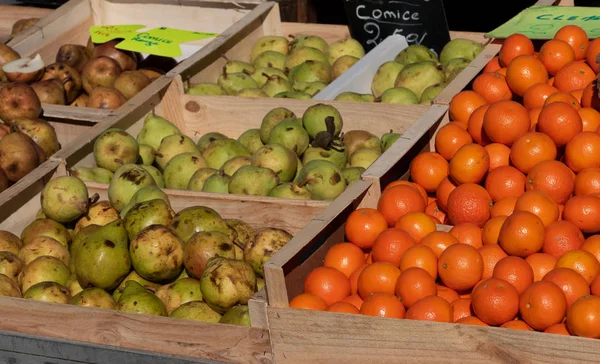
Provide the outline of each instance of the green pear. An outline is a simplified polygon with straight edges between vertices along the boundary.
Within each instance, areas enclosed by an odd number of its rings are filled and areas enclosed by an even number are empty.
[[[226,219],[226,222],[229,227],[235,231],[235,236],[233,242],[240,247],[244,247],[246,244],[254,234],[254,229],[247,223],[241,220],[231,218],[233,219]],[[236,259],[243,259],[243,253],[238,256],[236,251]]]
[[[183,268],[183,241],[177,236],[175,232],[163,224],[154,224],[146,227],[139,232],[131,241],[129,249],[132,264],[136,272],[142,277],[153,282],[169,282],[175,280],[180,274]]]
[[[417,44],[412,44],[398,53],[394,60],[396,62],[404,66],[419,62],[426,61],[438,61],[438,57],[427,47],[423,45]]]
[[[241,143],[234,139],[224,139],[215,141],[209,144],[206,149],[201,153],[206,163],[209,168],[219,169],[230,159],[235,157],[242,156],[251,157],[251,155]]]
[[[228,235],[232,234],[232,230],[229,227],[226,222],[214,209],[204,206],[194,206],[183,209],[176,214],[170,227],[174,230],[184,243],[187,243],[189,240],[195,233],[203,231],[218,231]]]
[[[267,82],[268,78],[275,75],[287,80],[288,79],[287,75],[283,71],[283,70],[279,68],[267,67],[261,67],[256,69],[256,70],[252,75],[252,77],[256,82],[259,88],[263,86]]]
[[[159,169],[151,165],[141,164],[139,166],[149,173],[155,181],[157,186],[160,187],[164,188],[165,186],[164,177],[160,170]]]
[[[252,166],[244,166],[238,169],[233,175],[229,183],[229,193],[232,194],[267,196],[268,194],[280,181],[277,173],[268,168],[251,165]]]
[[[331,64],[328,59],[327,55],[321,51],[315,48],[309,47],[300,47],[294,49],[289,53],[284,65],[285,69],[290,70],[295,67],[309,60],[321,62],[325,64]]]
[[[303,115],[302,120],[303,125],[312,140],[320,132],[327,130],[326,120],[332,119],[335,126],[335,131],[333,136],[335,137],[339,136],[343,127],[343,120],[338,110],[334,106],[320,103],[311,106],[306,109]]]
[[[310,146],[303,155],[302,159],[302,163],[305,164],[313,160],[326,160],[333,163],[340,168],[342,168],[346,165],[347,161],[347,155],[345,151],[337,151],[333,149],[327,150],[323,148]]]
[[[12,233],[8,231],[4,230],[0,230],[0,251],[10,252],[17,255],[20,249],[23,245],[23,243],[19,237]],[[23,236],[25,236],[26,231],[29,229],[31,235],[31,227],[35,224],[37,220],[35,220],[28,225],[27,225],[23,231]],[[31,237],[30,241],[37,236],[46,233],[42,230],[34,232],[36,235]],[[66,231],[66,228],[60,224],[48,219],[45,219],[63,229]],[[62,245],[68,246],[68,242],[65,241],[60,243],[64,244]]]
[[[171,135],[164,138],[161,142],[156,154],[156,164],[164,171],[167,164],[171,159],[177,155],[184,153],[194,153],[198,154],[199,152],[195,142],[189,137],[185,135]]]
[[[153,291],[159,289],[162,285],[158,283],[151,282],[143,278],[133,269],[122,281],[119,285],[113,292],[113,297],[117,302],[127,283],[127,282],[132,281],[139,283],[140,285]]]
[[[253,61],[253,65],[257,70],[263,68],[271,68],[278,69],[283,71],[285,67],[285,62],[287,57],[283,54],[279,52],[275,51],[264,51],[257,56]]]
[[[250,157],[244,156],[238,156],[240,157],[235,157],[225,162],[221,168],[221,171],[226,175],[230,177],[231,176],[235,173],[235,171],[243,166],[252,164],[252,160]]]
[[[362,167],[366,169],[381,156],[382,152],[379,148],[366,148],[362,147],[354,151],[350,156],[348,162],[350,167]]]
[[[247,89],[243,89],[239,91],[234,96],[245,97],[253,98],[258,97],[269,97],[266,93],[259,88],[249,88]]]
[[[108,309],[112,310],[116,309],[116,302],[111,295],[104,290],[100,288],[94,287],[90,287],[92,288],[87,288],[76,294],[71,298],[69,303],[73,305],[85,307],[98,308]]]
[[[366,169],[362,167],[347,167],[342,169],[342,174],[347,186],[349,186],[354,182],[360,179],[360,178],[362,174]]]
[[[227,234],[216,231],[202,231],[194,234],[184,246],[184,265],[189,276],[200,279],[206,269],[209,260],[217,256],[226,258],[235,259],[235,255],[234,244]]]
[[[209,261],[206,269],[200,279],[200,288],[205,302],[214,310],[219,313],[225,313],[234,306],[238,304],[246,304],[255,292],[256,284],[256,276],[252,268],[247,262],[243,261],[219,257],[215,257]]]
[[[45,255],[44,253],[38,254],[35,255],[35,258],[31,257],[29,260],[23,259],[15,254],[7,251],[0,251],[0,274],[1,274],[17,281],[17,277],[29,262],[40,256]],[[55,241],[57,245],[55,246],[66,252],[65,256],[70,258],[67,248],[58,242]]]
[[[71,176],[60,176],[49,181],[44,187],[41,193],[40,198],[41,206],[44,213],[47,217],[60,223],[65,223],[74,221],[88,212],[90,201],[87,187],[81,179]]]
[[[227,311],[221,318],[219,322],[220,323],[235,325],[242,326],[246,326],[250,327],[251,325],[250,317],[249,312],[248,305],[236,305]]]
[[[264,117],[261,123],[260,132],[260,138],[263,144],[267,144],[272,130],[279,122],[285,119],[292,118],[296,119],[296,115],[290,110],[286,108],[282,107],[278,107],[269,111]]]
[[[299,187],[296,183],[290,182],[286,182],[278,185],[271,190],[268,195],[270,197],[282,198],[304,200],[310,200],[311,196],[310,192],[304,187]]]
[[[63,286],[65,285],[70,275],[71,274],[67,265],[59,259],[51,256],[40,256],[28,264],[22,271],[19,276],[19,282],[22,292],[26,292],[31,287],[40,282],[55,282]]]
[[[292,40],[289,45],[292,50],[297,48],[306,47],[310,47],[315,48],[325,53],[329,46],[327,42],[322,38],[318,36],[312,35],[300,34],[296,34]]]
[[[227,136],[218,132],[208,132],[200,137],[197,143],[197,147],[199,152],[202,153],[206,148],[211,143],[217,140],[222,140],[229,139]]]
[[[223,96],[227,95],[227,91],[222,87],[218,84],[214,83],[205,82],[203,83],[199,83],[193,84],[186,90],[186,94],[196,95],[215,96]]]
[[[181,134],[181,131],[171,122],[157,115],[150,113],[145,117],[143,126],[137,136],[137,140],[138,144],[145,144],[150,146],[157,151],[163,138],[169,135],[177,134]]]
[[[431,104],[434,99],[443,91],[447,84],[443,83],[442,83],[430,86],[424,90],[421,96],[420,103],[423,104]]]
[[[27,265],[40,256],[52,256],[64,262],[68,267],[70,262],[70,255],[68,247],[52,238],[44,236],[39,236],[27,245],[21,248],[17,256],[9,252],[0,252],[0,262],[3,268],[0,273],[10,276],[9,271],[13,271],[17,268],[21,267],[17,274],[24,268],[24,265]],[[13,257],[17,259],[12,260]]]
[[[192,153],[182,153],[175,156],[169,161],[165,167],[164,172],[165,184],[166,188],[175,189],[186,189],[191,178],[198,169],[207,167],[207,163],[204,159],[198,152]]]
[[[207,178],[202,188],[202,192],[215,193],[221,193],[228,194],[228,187],[231,177],[223,172],[223,170],[221,170]]]
[[[139,148],[138,159],[137,163],[140,164],[140,163],[146,165],[151,165],[154,163],[155,157],[155,153],[156,151],[151,146],[144,144],[138,144]]]
[[[378,69],[372,81],[371,88],[373,95],[377,98],[381,96],[385,91],[391,88],[394,88],[397,77],[404,67],[404,65],[394,61],[389,61],[382,64]]]
[[[469,65],[471,61],[465,58],[453,58],[447,62],[444,66],[444,71],[447,83],[452,81],[461,71]]]
[[[85,182],[95,182],[104,183],[108,184],[112,178],[113,172],[103,168],[97,167],[78,167],[73,169],[70,173],[70,175],[78,178]]]
[[[20,240],[6,230],[1,233],[0,244],[5,250],[10,251],[10,247],[15,246],[17,249],[15,253],[16,255],[21,246],[25,246],[31,243],[37,236],[44,236],[52,238],[67,246],[70,244],[72,239],[70,234],[65,226],[49,218],[38,218],[27,225],[22,231]]]
[[[327,52],[327,56],[330,64],[334,64],[336,60],[343,56],[347,55],[352,56],[359,59],[365,55],[365,51],[362,45],[356,40],[351,38],[347,38],[335,42],[330,45]]]
[[[224,69],[225,73],[241,73],[241,72],[250,74],[254,73],[255,69],[254,66],[249,63],[237,60],[227,60],[226,64],[224,65]]]
[[[147,314],[159,316],[167,316],[167,310],[163,302],[154,294],[135,281],[128,281],[121,293],[117,303],[117,310],[125,312]]]
[[[338,58],[332,65],[332,79],[334,80],[338,78],[360,60],[359,58],[349,55],[345,55]]]
[[[124,219],[129,210],[134,206],[139,203],[156,199],[164,200],[170,207],[170,202],[168,196],[162,189],[157,186],[147,186],[143,187],[136,192],[135,192],[128,203],[119,213],[120,218]]]
[[[152,225],[170,225],[172,222],[175,214],[168,203],[162,199],[155,199],[147,201],[139,202],[132,207],[125,216],[124,221],[124,226],[128,234],[129,240],[133,240],[142,230]]]
[[[384,152],[391,147],[394,143],[394,142],[400,138],[401,134],[390,131],[390,132],[383,134],[381,138],[381,150]]]
[[[253,45],[251,51],[250,57],[252,61],[260,54],[266,51],[274,51],[280,53],[284,56],[288,54],[289,44],[288,39],[282,36],[261,36]]]
[[[293,180],[297,166],[297,157],[295,152],[280,144],[267,144],[255,152],[252,157],[252,165],[254,166],[271,169],[271,170],[276,172],[280,182],[288,182]]]
[[[294,119],[289,118],[281,121],[272,129],[268,142],[268,144],[279,144],[295,152],[299,156],[305,152],[309,145],[309,136],[305,129]]]
[[[287,92],[292,91],[292,86],[290,82],[286,79],[276,75],[271,75],[273,76],[269,76],[267,80],[261,88],[261,90],[265,93],[270,97],[272,97],[277,94],[283,92]]]
[[[289,74],[289,78],[292,83],[307,82],[317,82],[330,83],[332,79],[332,73],[331,66],[327,63],[312,60],[308,60],[290,69]]]
[[[340,168],[332,162],[325,160],[312,160],[304,165],[299,175],[298,184],[305,187],[311,194],[311,198],[318,200],[333,200],[343,193],[346,187],[346,184]]]
[[[115,171],[108,188],[108,195],[110,203],[117,211],[121,211],[131,199],[134,194],[140,189],[147,186],[156,186],[156,183],[153,177],[142,167],[134,164],[124,164]]]
[[[241,134],[236,140],[241,143],[246,149],[250,153],[252,154],[258,149],[264,145],[260,137],[261,129],[248,129]]]
[[[445,82],[445,75],[443,71],[443,67],[435,61],[423,61],[408,65],[402,69],[397,78],[395,83],[395,87],[405,87],[413,91],[418,99],[420,98],[423,91],[428,87],[432,85]]]
[[[285,92],[281,92],[277,94],[276,94],[272,97],[275,98],[296,99],[303,100],[309,100],[313,97],[307,93],[303,92],[293,91],[287,91]]]
[[[343,135],[342,139],[347,155],[352,155],[354,151],[360,148],[373,148],[381,151],[381,142],[379,138],[373,134],[365,130],[350,130]]]
[[[74,229],[75,234],[82,228],[89,225],[96,225],[103,226],[109,223],[114,221],[119,218],[119,213],[111,206],[109,201],[105,200],[101,200],[91,206],[86,214],[79,219],[76,223]]]
[[[98,167],[104,168],[113,172],[121,165],[125,163],[136,163],[139,152],[139,147],[136,139],[123,130],[118,128],[109,128],[97,137],[94,143],[93,152],[94,158]]]
[[[221,318],[221,314],[212,309],[207,303],[200,301],[191,301],[183,304],[173,310],[169,316],[173,318],[212,323],[218,323]]]
[[[186,277],[188,278],[179,279],[174,282],[164,285],[157,289],[155,294],[165,305],[169,314],[178,307],[188,302],[195,301],[202,301],[202,295],[200,289],[200,283],[197,279]]]
[[[293,85],[293,89],[298,92],[302,92],[307,94],[313,97],[319,92],[326,87],[327,87],[327,84],[322,82],[299,82],[301,83],[296,83]]]
[[[261,277],[264,277],[263,265],[292,238],[292,235],[284,230],[276,228],[262,228],[257,230],[252,238],[244,248],[244,259],[253,269],[256,274]]]
[[[67,304],[70,299],[70,295],[67,289],[62,285],[58,283],[50,281],[44,281],[38,283],[34,285],[29,289],[23,293],[23,298],[33,300],[51,303]]]
[[[234,95],[238,92],[243,89],[252,88],[257,88],[258,86],[256,82],[249,74],[243,72],[235,73],[227,73],[223,72],[219,77],[217,83],[224,89],[225,89],[228,95]]]
[[[456,38],[445,44],[440,54],[440,62],[445,66],[451,59],[458,58],[463,58],[467,59],[471,61],[475,59],[484,48],[484,44],[479,43],[468,39],[460,38]]]
[[[209,168],[205,167],[199,169],[193,174],[188,183],[187,189],[194,191],[202,191],[203,186],[206,180],[212,175],[218,172],[218,170],[213,168]]]
[[[419,100],[415,94],[411,89],[404,87],[395,87],[386,90],[380,97],[380,103],[396,104],[407,105],[418,104]]]
[[[373,102],[375,99],[373,95],[369,94],[361,94],[353,92],[347,91],[349,92],[343,92],[337,95],[334,100],[337,101],[342,101],[363,102]]]

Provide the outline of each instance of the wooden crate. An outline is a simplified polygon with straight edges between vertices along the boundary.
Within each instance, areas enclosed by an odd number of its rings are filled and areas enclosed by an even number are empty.
[[[0,5],[0,42],[5,42],[10,39],[12,28],[15,22],[22,19],[35,18],[42,18],[48,14],[53,10],[49,9],[22,6]]]

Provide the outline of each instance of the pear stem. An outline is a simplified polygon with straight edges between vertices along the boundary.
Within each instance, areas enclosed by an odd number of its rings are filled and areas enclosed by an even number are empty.
[[[162,153],[155,151],[154,152],[155,157],[163,158],[164,156]]]
[[[89,204],[90,206],[94,204],[98,201],[100,197],[98,193],[94,193],[94,195],[93,196],[89,198]]]
[[[120,165],[126,164],[123,162],[123,161],[117,158],[115,158],[114,161],[115,162]]]

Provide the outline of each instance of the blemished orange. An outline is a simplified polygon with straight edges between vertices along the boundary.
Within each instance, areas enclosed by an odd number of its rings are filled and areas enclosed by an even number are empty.
[[[471,302],[470,298],[460,298],[460,299],[453,301],[451,305],[453,309],[453,322],[457,323],[456,322],[462,318],[472,316],[473,314],[471,307]]]
[[[440,231],[435,231],[428,234],[422,238],[419,244],[429,247],[435,254],[439,258],[443,251],[445,251],[449,246],[460,243],[457,238],[448,232]]]
[[[596,60],[599,53],[600,55],[600,38],[597,38],[589,42],[585,57],[586,61],[588,64],[592,69],[597,71],[599,68],[598,62]]]
[[[472,143],[472,137],[465,129],[453,122],[447,124],[439,129],[435,137],[435,150],[443,157],[447,160],[451,159],[459,148],[467,144]]]
[[[384,215],[375,209],[369,208],[359,208],[351,213],[348,218],[345,225],[345,234],[347,239],[354,244],[361,248],[366,249],[370,248],[377,237],[381,232],[388,228],[388,224]],[[413,189],[418,194],[417,190],[411,187],[406,187]]]
[[[497,101],[504,100],[512,100],[513,94],[506,81],[506,77],[500,74],[493,72],[488,72],[486,73],[482,73],[473,80],[472,89],[484,98],[486,102],[490,104]]]
[[[566,145],[564,156],[565,164],[573,171],[577,173],[586,168],[600,166],[600,135],[594,131],[584,131],[574,136]]]
[[[496,265],[493,272],[492,277],[495,278],[504,280],[513,285],[517,290],[520,295],[527,287],[534,282],[534,275],[533,270],[529,264],[524,259],[513,256],[509,256],[500,260]]]
[[[559,91],[552,94],[548,97],[544,103],[544,107],[550,104],[559,102],[563,102],[567,104],[576,110],[579,110],[581,107],[581,105],[577,98],[571,94],[566,92]]]
[[[559,206],[549,195],[542,191],[530,190],[521,195],[518,199],[515,205],[515,211],[528,211],[538,216],[543,223],[545,227],[547,227],[559,219]]]
[[[489,193],[493,201],[496,201],[508,197],[519,197],[525,192],[526,176],[513,166],[501,166],[489,172],[485,181],[485,188]]]
[[[485,323],[475,316],[467,316],[455,321],[455,323],[460,324],[472,325],[477,326],[489,326],[489,325]]]
[[[345,313],[353,314],[357,314],[359,313],[359,309],[352,304],[347,302],[341,301],[333,304],[328,307],[327,307],[326,311],[330,312]]]
[[[554,76],[565,65],[575,60],[575,53],[572,47],[565,41],[556,39],[552,39],[545,42],[540,49],[539,55],[538,57],[547,69],[549,74]]]
[[[426,235],[431,232],[436,230],[436,223],[430,216],[423,212],[409,212],[403,216],[396,222],[395,227],[403,230],[409,234],[413,238],[415,243],[417,243]]]
[[[501,215],[499,216],[493,217],[484,224],[483,229],[483,244],[486,245],[498,244],[498,239],[500,230],[506,219],[508,215],[505,216]]]
[[[362,305],[363,301],[363,300],[358,294],[354,293],[353,294],[347,297],[343,300],[340,302],[346,302],[351,304],[357,308],[359,311]]]
[[[557,260],[555,268],[569,268],[574,270],[577,272],[590,284],[598,273],[600,273],[600,263],[595,257],[595,256],[588,252],[583,250],[573,250],[566,253]]]
[[[555,77],[554,87],[563,92],[570,92],[575,90],[584,89],[588,84],[596,79],[596,73],[586,63],[579,61],[575,61],[566,65],[559,70]]]
[[[436,198],[439,206],[445,209],[447,208],[448,198],[450,194],[458,185],[447,176],[439,185],[436,191]]]
[[[396,227],[385,229],[378,237],[377,237],[371,249],[373,260],[375,262],[388,262],[396,266],[399,266],[401,257],[407,249],[416,244],[416,242],[410,234],[404,230]]]
[[[445,223],[447,219],[446,217],[446,213],[443,209],[439,204],[437,199],[435,199],[429,203],[426,208],[425,213],[432,217],[432,218],[436,219],[436,223],[440,223],[444,224]]]
[[[512,320],[505,323],[500,326],[502,328],[515,330],[524,331],[534,331],[534,329],[525,322],[521,320]]]
[[[483,72],[495,72],[501,68],[499,61],[499,56],[495,56],[487,63],[483,70]]]
[[[323,311],[327,309],[327,305],[323,299],[316,295],[311,293],[302,293],[292,299],[289,303],[289,307],[299,309],[318,310]]]
[[[528,88],[538,83],[546,83],[548,80],[548,72],[540,60],[536,57],[529,55],[520,55],[513,59],[507,66],[506,77],[507,82],[513,93],[522,97]]]
[[[541,111],[538,119],[537,130],[549,136],[557,147],[565,146],[572,138],[583,130],[583,124],[581,118],[576,110],[568,104],[563,102],[554,102],[556,103],[547,104]]]
[[[394,292],[397,279],[400,274],[400,269],[394,264],[387,262],[374,262],[363,269],[358,278],[358,293],[365,301],[371,294],[379,292],[394,294]]]
[[[557,155],[557,149],[552,139],[544,133],[536,132],[528,132],[522,136],[511,146],[510,159],[513,166],[523,173],[527,174],[534,166],[540,162],[548,160],[554,160]]]
[[[582,131],[588,131],[595,132],[600,126],[600,112],[599,112],[591,107],[582,107],[578,112],[582,120],[583,127]]]
[[[560,161],[552,160],[546,160],[535,165],[529,172],[527,176],[526,191],[541,191],[545,193],[558,204],[565,204],[571,195],[574,189],[574,179],[573,174],[569,167]]]
[[[572,335],[590,338],[600,338],[600,296],[589,295],[579,299],[572,305],[567,314],[567,326]]]
[[[438,278],[437,269],[437,264],[438,258],[434,251],[429,246],[418,244],[407,249],[402,256],[399,267],[402,272],[412,267],[420,268],[428,272],[433,279]]]
[[[411,306],[406,312],[405,319],[419,320],[452,323],[453,321],[453,312],[451,304],[442,298],[437,296],[428,296],[421,299]]]
[[[455,301],[461,298],[459,294],[455,291],[445,286],[441,285],[438,284],[438,287],[437,296],[444,299],[445,300],[450,304]]]
[[[545,229],[544,244],[541,252],[547,253],[558,259],[564,254],[569,251],[579,249],[581,248],[584,242],[584,236],[580,229],[571,222],[565,220],[561,220],[552,223]]]
[[[494,268],[498,261],[509,255],[501,248],[499,244],[490,244],[488,245],[484,245],[480,248],[478,250],[482,257],[484,262],[484,269],[482,277],[484,280],[492,277]]]
[[[395,222],[397,221],[405,214],[412,211],[420,212],[424,212],[426,207],[426,203],[423,199],[420,193],[416,188],[406,185],[399,185],[383,192],[378,202],[377,209],[383,216],[389,226],[394,226]],[[357,243],[351,240],[350,241]]]
[[[592,281],[592,282],[590,285],[590,290],[591,294],[598,296],[600,296],[600,274],[598,274]]]
[[[594,99],[596,98],[598,94],[597,81],[592,81],[584,88],[580,103],[582,107],[592,107]]]
[[[523,104],[526,109],[530,110],[537,107],[542,107],[549,96],[559,91],[558,89],[544,82],[536,84],[527,89],[523,96]]]
[[[334,268],[342,272],[348,277],[350,277],[351,273],[359,267],[365,264],[366,260],[364,256],[364,252],[356,245],[352,243],[345,242],[336,244],[329,248],[324,259],[324,266]]]
[[[489,171],[490,171],[501,166],[508,166],[510,163],[510,153],[511,149],[507,146],[499,143],[491,143],[487,145],[486,144],[485,148],[488,153],[490,162],[489,163]]]
[[[499,326],[515,318],[519,310],[519,294],[515,287],[509,283],[501,279],[493,278],[489,278],[477,285],[473,290],[471,297],[471,305],[476,316],[488,325]]]
[[[481,181],[489,170],[489,155],[485,147],[475,143],[470,143],[459,148],[449,162],[449,175],[456,184],[473,183],[477,183]]]
[[[573,196],[565,205],[563,212],[563,219],[570,221],[579,228],[582,232],[594,234],[600,232],[600,221],[598,217],[600,213],[600,197],[593,195],[584,195],[582,196]]]
[[[416,188],[419,192],[423,198],[423,199],[427,204],[428,200],[428,196],[427,192],[422,186],[417,183],[412,182],[405,180],[395,180],[397,181],[393,181],[384,188],[384,192],[389,189],[396,186],[401,185],[407,185]]]
[[[554,39],[562,40],[568,43],[573,49],[575,53],[575,60],[582,60],[585,58],[586,54],[589,44],[589,39],[585,31],[581,27],[574,25],[566,25],[559,29],[557,33],[555,34]]]
[[[541,281],[546,274],[553,269],[554,269],[557,259],[551,255],[546,253],[535,253],[525,258],[525,261],[532,267],[534,275],[534,282]]]
[[[482,226],[490,217],[492,200],[488,192],[482,186],[472,183],[466,183],[458,186],[451,192],[448,198],[447,209],[449,221],[454,225],[462,223],[472,223],[478,226]]]
[[[395,294],[400,300],[406,308],[409,308],[422,298],[429,296],[433,296],[437,295],[437,286],[434,279],[427,271],[417,267],[412,267],[403,271],[398,278],[395,289]]]
[[[519,312],[524,321],[533,328],[540,331],[546,330],[549,326],[562,322],[566,315],[567,311],[567,300],[561,288],[551,281],[544,280],[533,283],[521,294],[519,302]]]
[[[518,198],[516,197],[507,197],[499,200],[494,203],[491,210],[491,216],[492,218],[500,216],[508,216],[514,212],[515,205]]]
[[[469,245],[477,249],[483,245],[482,238],[483,233],[482,228],[474,224],[470,223],[462,223],[454,226],[450,229],[449,233],[456,237],[460,243]]]
[[[429,193],[434,192],[441,181],[448,176],[449,170],[448,162],[441,154],[434,152],[423,152],[416,156],[411,163],[410,168],[410,175],[412,181],[422,186]]]
[[[565,323],[558,323],[548,327],[544,332],[544,333],[557,334],[570,336],[571,335],[568,331]]]
[[[328,267],[317,267],[311,271],[304,281],[304,292],[314,294],[323,299],[328,306],[334,303],[342,300],[351,294],[351,288],[349,279],[341,272],[334,268]]]
[[[543,245],[544,233],[545,229],[542,221],[539,217],[532,213],[527,211],[515,211],[505,221],[500,231],[498,239],[499,244],[507,254],[524,258],[540,251]]]
[[[534,107],[536,108],[529,109],[529,113],[531,122],[530,132],[532,132],[536,130],[536,128],[539,116],[543,107],[539,106],[541,107]]]
[[[381,317],[394,318],[400,319],[405,317],[405,309],[403,305],[397,297],[391,293],[377,292],[367,297],[361,306],[360,314],[364,315]]]
[[[588,283],[580,274],[573,270],[568,268],[556,268],[546,274],[542,281],[547,281],[552,282],[558,286],[563,292],[566,298],[567,304],[567,310],[578,299],[589,294],[590,294],[590,286]]]
[[[464,121],[468,121],[470,116],[474,110],[486,103],[485,99],[474,91],[470,90],[465,90],[467,91],[462,91],[455,95],[451,100],[449,104],[449,113],[452,120]]]
[[[477,249],[469,245],[463,244],[455,244],[447,248],[440,256],[438,262],[438,274],[444,285],[458,292],[463,292],[471,288],[481,280],[483,272],[483,259]]]
[[[534,55],[534,46],[531,40],[526,36],[522,34],[516,33],[506,38],[499,52],[498,59],[499,65],[505,67],[516,57],[522,55]]]
[[[529,131],[531,124],[530,118],[527,109],[516,101],[508,100],[503,100],[492,103],[486,112],[483,119],[483,129],[487,136],[494,142],[510,146],[520,137]]]
[[[600,235],[596,234],[597,235],[592,235],[590,236],[586,239],[581,247],[581,249],[590,253],[600,262]]]
[[[483,129],[483,122],[485,114],[491,105],[485,104],[475,109],[468,120],[467,130],[472,137],[473,141],[479,144],[484,146],[491,143],[489,138]]]

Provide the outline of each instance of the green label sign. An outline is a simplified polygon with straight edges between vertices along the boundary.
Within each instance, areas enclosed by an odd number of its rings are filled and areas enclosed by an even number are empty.
[[[524,10],[504,24],[484,35],[489,38],[506,38],[515,33],[520,33],[534,39],[552,39],[558,30],[566,25],[576,25],[584,29],[587,33],[589,38],[595,38],[600,37],[600,8],[596,7],[547,6],[533,6]]]

